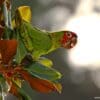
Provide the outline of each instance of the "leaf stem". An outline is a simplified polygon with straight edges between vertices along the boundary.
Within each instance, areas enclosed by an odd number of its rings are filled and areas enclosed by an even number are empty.
[[[11,6],[12,0],[10,0],[9,3],[10,5],[8,13],[8,25],[10,29],[12,29],[11,16],[11,10],[12,4]]]
[[[6,29],[5,33],[6,39],[9,39],[9,36],[11,31],[9,30],[12,30],[11,17],[11,0],[5,0],[3,5],[3,9],[4,19]]]
[[[3,5],[3,9],[4,17],[5,26],[8,27],[8,12],[7,7],[6,0],[5,0]]]
[[[6,0],[5,0],[3,5],[3,9],[4,19],[5,27],[8,28],[9,28],[8,19],[8,12],[7,7]],[[6,38],[9,39],[9,36],[7,30],[5,33]]]

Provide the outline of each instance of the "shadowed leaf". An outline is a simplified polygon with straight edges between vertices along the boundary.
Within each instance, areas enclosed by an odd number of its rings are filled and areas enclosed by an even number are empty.
[[[46,67],[38,63],[31,63],[33,64],[29,65],[29,67],[25,67],[24,69],[28,71],[31,75],[36,77],[39,78],[43,79],[48,80],[54,81],[61,78],[62,74],[61,76],[61,73],[60,73],[56,70],[52,68]]]
[[[2,5],[5,0],[0,0],[0,6],[2,6]]]
[[[17,88],[15,84],[12,84],[10,88],[9,93],[11,93],[16,96],[18,96],[18,92]]]
[[[4,27],[0,25],[0,40],[4,32]]]
[[[23,58],[26,56],[27,52],[27,51],[21,39],[22,38],[18,38],[18,43],[17,52],[15,58],[17,63],[20,64]]]
[[[27,94],[23,88],[18,86],[15,81],[13,81],[11,87],[9,91],[9,93],[11,93],[19,98],[21,99],[19,100],[31,100],[30,96]]]
[[[4,26],[4,18],[2,10],[3,10],[1,6],[0,8],[0,25],[3,26]],[[1,4],[1,3],[0,2],[0,4]]]

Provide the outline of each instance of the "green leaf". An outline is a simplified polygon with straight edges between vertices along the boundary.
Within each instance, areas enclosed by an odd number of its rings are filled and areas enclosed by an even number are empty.
[[[56,70],[55,69],[43,66],[43,65],[36,62],[37,63],[33,63],[28,67],[26,68],[25,66],[25,70],[26,70],[32,75],[41,79],[44,79],[52,81],[56,80],[61,78],[62,74],[61,76],[61,73],[60,73]]]
[[[12,81],[14,85],[15,87],[16,85],[17,91],[15,90],[16,93],[18,90],[19,97],[18,95],[18,100],[20,98],[22,100],[32,100],[28,93],[26,92],[24,86],[25,88],[24,83],[24,81],[19,81],[21,82],[21,86],[18,86],[20,85],[15,82],[17,81],[12,80]]]
[[[0,100],[3,100],[2,89],[0,85]]]
[[[31,98],[23,88],[19,88],[18,91],[20,93],[22,100],[33,100]]]
[[[15,56],[16,61],[19,65],[20,64],[22,60],[25,56],[27,53],[27,51],[23,42],[19,36],[17,37],[18,43],[17,52]]]

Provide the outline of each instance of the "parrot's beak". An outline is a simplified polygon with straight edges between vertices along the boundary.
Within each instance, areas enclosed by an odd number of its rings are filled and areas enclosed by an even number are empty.
[[[75,37],[74,36],[70,42],[70,48],[73,48],[77,43],[77,38]]]
[[[63,48],[69,49],[73,48],[76,44],[77,43],[77,39],[78,38],[74,37],[62,46],[65,47]]]

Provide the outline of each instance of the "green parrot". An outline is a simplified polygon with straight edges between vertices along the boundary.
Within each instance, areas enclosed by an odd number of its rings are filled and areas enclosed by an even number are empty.
[[[61,47],[63,47],[67,49],[69,49],[75,46],[77,42],[77,35],[73,32],[69,31],[65,31],[51,32],[43,31],[35,27],[34,27],[28,22],[22,19],[21,15],[19,11],[20,10],[17,10],[15,16],[15,29],[17,33],[17,36],[18,34],[20,38],[21,37],[24,44],[28,52],[29,53],[31,54],[33,59],[35,60],[39,59],[42,55],[45,55]]]

